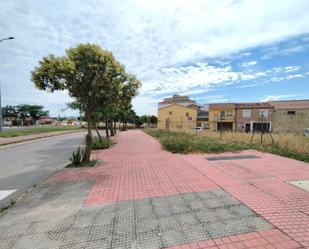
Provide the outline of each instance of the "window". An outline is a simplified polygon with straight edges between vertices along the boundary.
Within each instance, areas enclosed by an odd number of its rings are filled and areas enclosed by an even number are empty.
[[[233,111],[227,111],[227,116],[233,116]]]
[[[260,116],[267,117],[268,117],[268,109],[260,109]]]
[[[221,120],[224,120],[225,118],[225,112],[223,111],[221,111]]]
[[[296,111],[288,111],[287,114],[290,115],[296,115]]]
[[[242,112],[242,116],[245,117],[251,117],[251,110],[249,109],[244,110]]]
[[[186,117],[189,117],[189,113],[187,111],[186,113]]]
[[[170,111],[169,114],[172,115],[172,111]]]

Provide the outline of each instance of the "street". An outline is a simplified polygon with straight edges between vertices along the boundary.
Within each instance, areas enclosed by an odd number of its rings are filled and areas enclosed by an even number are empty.
[[[19,195],[39,182],[41,178],[48,176],[57,170],[64,168],[70,157],[72,152],[82,143],[84,134],[83,132],[76,133],[58,136],[40,140],[0,147],[0,209],[4,207],[11,202],[11,199],[15,200]]]

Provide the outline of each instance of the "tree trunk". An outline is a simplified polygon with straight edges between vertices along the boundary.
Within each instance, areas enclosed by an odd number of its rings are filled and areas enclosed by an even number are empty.
[[[118,133],[117,132],[116,122],[114,120],[114,134]]]
[[[106,118],[105,123],[105,128],[106,134],[106,138],[109,139],[109,132],[108,125],[108,121]]]
[[[102,138],[99,132],[98,128],[98,124],[96,122],[96,126],[95,129],[96,127],[96,132],[100,141],[102,140]]]
[[[85,138],[85,142],[86,144],[84,154],[81,163],[89,163],[90,159],[91,151],[92,138],[91,127],[91,117],[90,113],[87,113],[86,118],[87,116],[87,130],[88,130],[87,134]]]
[[[110,119],[109,125],[110,131],[110,135],[113,136],[114,136],[113,123],[112,119],[111,121]]]

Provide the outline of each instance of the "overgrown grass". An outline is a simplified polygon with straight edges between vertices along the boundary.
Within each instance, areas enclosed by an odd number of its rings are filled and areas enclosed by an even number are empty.
[[[63,126],[57,127],[53,126],[50,126],[46,127],[32,127],[28,129],[18,130],[16,129],[8,130],[1,132],[0,133],[0,137],[8,138],[9,137],[16,137],[21,136],[38,134],[54,132],[65,131],[71,131],[78,130],[82,129],[78,127],[67,126]]]
[[[243,150],[252,149],[267,152],[302,161],[309,162],[309,153],[305,151],[299,151],[283,146],[280,142],[273,145],[268,144],[266,145],[262,145],[256,142],[250,143],[250,139],[246,142],[241,140],[233,139],[227,139],[223,137],[214,137],[216,136],[208,137],[205,135],[196,135],[184,133],[161,130],[152,129],[148,129],[144,131],[159,140],[164,148],[169,151],[175,153],[181,153],[185,154],[190,153],[217,153],[230,151],[231,152],[235,152]]]
[[[105,138],[101,138],[101,140],[97,137],[93,137],[92,144],[92,148],[93,150],[104,149],[110,148],[114,143],[112,140],[109,140]]]

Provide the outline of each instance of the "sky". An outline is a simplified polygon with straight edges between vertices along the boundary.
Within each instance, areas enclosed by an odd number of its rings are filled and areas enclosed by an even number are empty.
[[[65,110],[66,104],[71,101],[66,91],[49,93],[36,89],[30,79],[30,73],[42,57],[49,54],[64,55],[66,49],[81,43],[94,43],[112,52],[121,63],[142,82],[139,96],[134,99],[133,106],[138,114],[156,114],[158,102],[164,98],[176,94],[185,94],[202,104],[217,102],[242,102],[293,99],[309,99],[309,0],[261,0],[257,1],[227,0],[73,0],[12,0],[8,1],[0,0],[0,38],[15,36],[14,40],[5,41],[0,44],[0,80],[2,92],[2,105],[14,105],[23,103],[44,105],[50,112],[51,116],[63,116],[78,115],[73,110]]]

